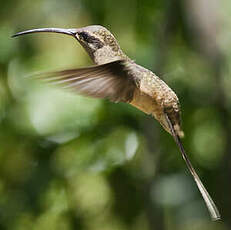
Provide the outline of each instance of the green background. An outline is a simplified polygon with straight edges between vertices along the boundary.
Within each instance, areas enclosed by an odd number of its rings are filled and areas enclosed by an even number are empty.
[[[35,1],[23,0],[1,0],[0,15],[0,228],[10,230],[42,229],[126,230],[192,230],[231,229],[231,125],[230,121],[231,107],[230,75],[231,71],[231,5],[231,1],[201,0],[175,1],[165,0],[102,0],[98,1],[82,0],[39,0]],[[74,39],[64,35],[54,34],[36,34],[12,39],[11,35],[22,30],[45,27],[77,28],[94,24],[101,24],[113,32],[125,53],[138,63],[151,70],[167,82],[179,97],[182,108],[183,128],[185,132],[184,145],[201,178],[220,210],[223,220],[218,222],[211,222],[207,210],[192,178],[188,171],[172,138],[155,120],[127,104],[120,103],[116,104],[107,101],[81,97],[27,78],[31,73],[87,66],[93,64],[83,49]]]

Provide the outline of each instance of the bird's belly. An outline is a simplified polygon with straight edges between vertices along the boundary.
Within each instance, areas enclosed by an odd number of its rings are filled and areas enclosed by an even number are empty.
[[[155,116],[156,117],[160,116],[163,112],[162,108],[161,107],[153,98],[148,95],[144,93],[141,93],[138,89],[134,91],[134,93],[132,101],[131,100],[130,104],[147,114],[151,114]]]

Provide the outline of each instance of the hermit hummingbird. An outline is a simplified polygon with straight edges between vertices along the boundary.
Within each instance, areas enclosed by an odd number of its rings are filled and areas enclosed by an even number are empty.
[[[61,84],[65,87],[73,89],[77,93],[87,96],[98,98],[106,98],[113,102],[125,102],[137,108],[145,113],[153,116],[161,124],[164,129],[172,135],[181,152],[182,156],[200,191],[211,216],[212,220],[217,220],[221,218],[217,208],[209,194],[205,188],[187,156],[180,139],[184,134],[181,127],[181,121],[180,106],[178,98],[174,91],[162,80],[151,71],[137,64],[122,51],[117,41],[111,32],[104,27],[99,25],[92,25],[90,26],[74,29],[50,28],[33,29],[17,33],[11,37],[13,37],[31,33],[46,32],[59,33],[69,35],[76,39],[86,51],[96,65],[90,67],[51,72],[43,74],[49,81]]]

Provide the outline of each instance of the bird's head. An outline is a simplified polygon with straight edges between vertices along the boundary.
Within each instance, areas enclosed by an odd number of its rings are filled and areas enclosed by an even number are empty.
[[[60,33],[64,34],[69,35],[77,39],[78,41],[84,48],[96,64],[102,64],[120,59],[126,57],[122,52],[120,48],[118,43],[112,33],[104,27],[99,25],[92,25],[90,26],[73,29],[51,28],[45,28],[28,30],[21,32],[17,33],[12,37],[14,37],[26,34],[44,32]]]

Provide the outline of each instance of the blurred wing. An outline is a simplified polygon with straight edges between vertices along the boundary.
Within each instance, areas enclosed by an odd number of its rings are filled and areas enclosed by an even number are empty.
[[[52,82],[56,84],[61,84],[64,88],[68,88],[72,89],[78,93],[82,95],[98,98],[107,98],[114,102],[130,102],[133,97],[133,93],[136,86],[135,82],[131,76],[129,76],[128,72],[125,68],[124,61],[119,60],[110,63],[84,68],[76,69],[72,69],[61,71],[47,73],[38,75],[44,77],[48,82]]]

